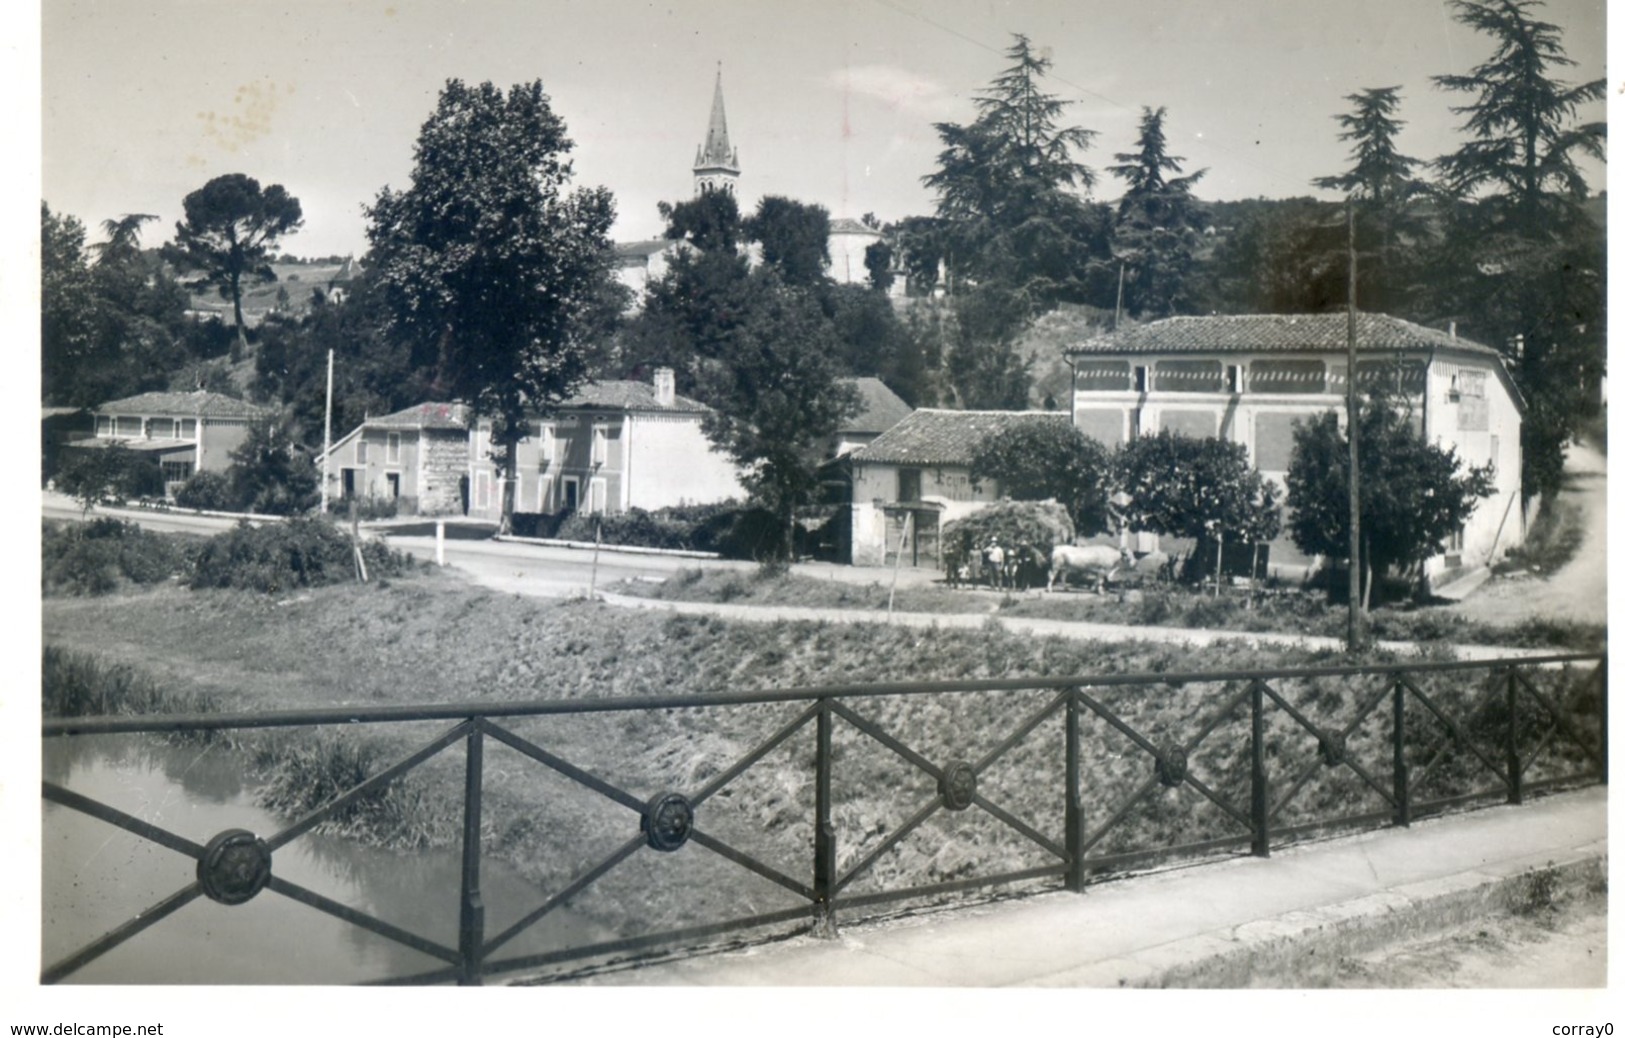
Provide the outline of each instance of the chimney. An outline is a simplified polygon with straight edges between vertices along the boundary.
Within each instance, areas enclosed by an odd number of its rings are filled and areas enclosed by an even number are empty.
[[[661,406],[669,407],[675,403],[675,393],[674,370],[668,367],[656,368],[653,374],[653,384],[656,403]]]
[[[1449,337],[1453,339],[1457,338],[1457,323],[1454,319],[1449,322]]]

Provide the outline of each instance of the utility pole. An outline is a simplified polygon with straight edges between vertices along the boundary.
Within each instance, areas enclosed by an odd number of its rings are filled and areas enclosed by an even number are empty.
[[[321,478],[321,512],[323,516],[327,515],[329,500],[329,473],[331,442],[331,418],[333,389],[334,351],[330,348],[328,352],[327,363],[326,401],[324,419],[324,448]]]
[[[1358,450],[1357,340],[1356,280],[1357,276],[1357,254],[1355,244],[1354,196],[1351,192],[1347,200],[1348,248],[1347,325],[1347,402],[1349,453],[1349,552],[1350,566],[1347,643],[1349,651],[1357,651],[1363,643],[1362,587],[1361,568],[1360,496]]]

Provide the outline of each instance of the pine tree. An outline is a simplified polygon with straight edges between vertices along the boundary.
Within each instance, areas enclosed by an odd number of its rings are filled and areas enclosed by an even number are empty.
[[[1206,218],[1190,190],[1206,170],[1169,178],[1166,174],[1182,172],[1183,158],[1169,155],[1163,125],[1167,109],[1145,107],[1142,112],[1136,151],[1115,154],[1118,164],[1108,167],[1110,173],[1126,181],[1128,186],[1118,208],[1112,251],[1122,268],[1125,307],[1133,314],[1160,317],[1191,310],[1192,302],[1189,285],[1193,271],[1196,245]]]
[[[1494,53],[1468,74],[1433,77],[1441,88],[1474,95],[1473,100],[1452,110],[1468,117],[1463,127],[1471,139],[1434,163],[1452,195],[1442,247],[1429,260],[1437,284],[1432,309],[1460,317],[1469,335],[1502,349],[1528,404],[1523,429],[1524,493],[1555,491],[1562,475],[1564,444],[1596,406],[1596,389],[1605,366],[1603,232],[1580,206],[1588,190],[1577,160],[1583,155],[1603,158],[1604,123],[1576,121],[1585,106],[1602,100],[1606,89],[1601,78],[1574,86],[1554,77],[1553,70],[1576,64],[1563,50],[1560,27],[1533,18],[1539,0],[1452,0],[1456,19],[1493,39]]]

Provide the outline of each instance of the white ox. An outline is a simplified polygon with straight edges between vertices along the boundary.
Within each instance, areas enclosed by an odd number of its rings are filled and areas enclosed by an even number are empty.
[[[1105,546],[1078,546],[1058,545],[1052,551],[1047,590],[1053,591],[1057,578],[1064,578],[1073,573],[1095,578],[1096,593],[1102,592],[1107,581],[1115,578],[1121,570],[1136,568],[1136,558],[1126,549],[1116,549]]]

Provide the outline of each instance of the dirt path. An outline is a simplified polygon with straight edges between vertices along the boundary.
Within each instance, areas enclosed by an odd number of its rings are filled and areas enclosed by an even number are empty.
[[[1539,574],[1494,578],[1463,602],[1448,608],[1466,618],[1494,624],[1515,624],[1535,617],[1603,624],[1607,623],[1607,502],[1606,457],[1592,446],[1577,444],[1569,448],[1562,496],[1578,508],[1583,526],[1582,540],[1574,557],[1564,568],[1543,577]]]

